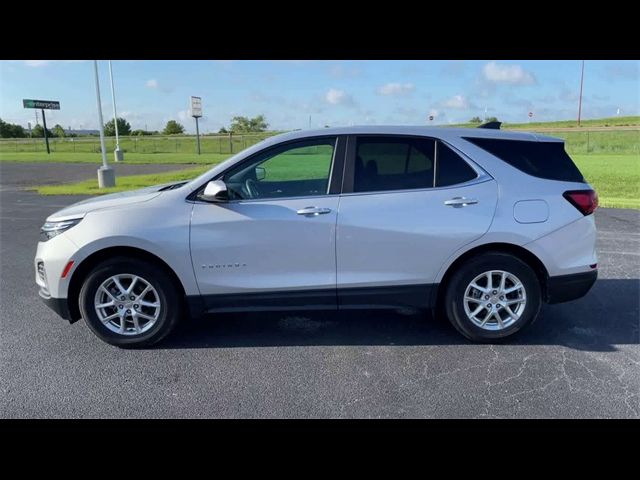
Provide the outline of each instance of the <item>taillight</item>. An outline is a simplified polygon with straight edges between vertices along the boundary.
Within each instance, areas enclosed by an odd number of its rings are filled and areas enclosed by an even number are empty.
[[[575,190],[573,191],[567,191],[563,193],[564,198],[565,198],[585,216],[594,212],[598,206],[598,198],[597,193],[593,190]]]

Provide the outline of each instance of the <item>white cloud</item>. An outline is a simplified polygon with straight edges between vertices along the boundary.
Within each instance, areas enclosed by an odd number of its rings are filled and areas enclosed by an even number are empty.
[[[378,88],[377,91],[379,94],[387,96],[397,95],[401,95],[411,93],[415,88],[414,84],[410,83],[402,83],[392,82],[384,85]]]
[[[187,110],[182,110],[177,113],[178,117],[181,121],[185,121],[189,119],[190,117],[190,112]]]
[[[24,60],[24,64],[27,66],[32,67],[41,67],[46,66],[50,64],[50,60]]]
[[[23,60],[23,65],[30,67],[42,67],[49,66],[55,63],[70,63],[85,62],[85,60]]]
[[[442,102],[442,107],[454,109],[467,109],[471,107],[471,105],[465,96],[458,94]]]
[[[536,80],[533,74],[529,72],[519,65],[502,65],[492,61],[485,65],[482,72],[484,79],[492,83],[498,83],[516,85],[528,85],[535,84]]]
[[[344,91],[332,88],[326,92],[325,98],[327,102],[333,105],[353,105],[354,101],[352,97]]]
[[[155,79],[149,79],[151,80],[147,80],[146,84],[144,85],[148,88],[157,89],[159,86],[158,81]]]

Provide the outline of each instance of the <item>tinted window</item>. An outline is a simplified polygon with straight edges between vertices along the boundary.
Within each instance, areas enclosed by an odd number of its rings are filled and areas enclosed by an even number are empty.
[[[331,166],[336,139],[333,137],[297,142],[273,149],[257,155],[247,162],[243,163],[227,172],[224,177],[231,199],[281,198],[285,197],[314,196],[327,194]]]
[[[384,137],[358,137],[356,148],[356,158],[354,176],[354,192],[380,191],[425,188],[433,187],[433,162],[435,146],[434,140],[428,139],[408,139]]]
[[[463,183],[475,179],[477,176],[476,172],[454,151],[448,146],[442,142],[438,142],[437,153],[436,186],[443,187]]]
[[[516,168],[528,174],[546,179],[577,182],[584,182],[584,178],[565,150],[563,142],[547,142],[507,140],[480,138],[464,138],[470,142],[478,146]]]

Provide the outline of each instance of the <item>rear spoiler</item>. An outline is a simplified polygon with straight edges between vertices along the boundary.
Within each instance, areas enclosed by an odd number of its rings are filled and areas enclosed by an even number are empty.
[[[488,122],[477,127],[477,128],[492,129],[500,129],[502,122],[498,121],[491,121],[493,122]]]

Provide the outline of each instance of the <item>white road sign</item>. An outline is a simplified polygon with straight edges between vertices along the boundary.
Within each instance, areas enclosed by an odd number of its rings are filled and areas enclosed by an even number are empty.
[[[191,116],[194,117],[202,117],[202,101],[201,97],[190,96],[191,104]]]

